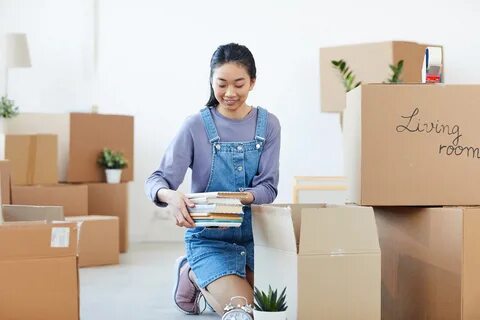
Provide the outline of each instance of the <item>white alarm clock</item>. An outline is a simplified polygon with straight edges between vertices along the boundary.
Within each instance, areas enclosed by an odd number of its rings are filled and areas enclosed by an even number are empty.
[[[252,306],[247,303],[247,298],[240,296],[235,296],[230,299],[230,302],[224,309],[225,312],[221,320],[253,320],[253,310]],[[239,304],[234,305],[232,301],[236,299],[243,300],[244,304],[243,305]]]

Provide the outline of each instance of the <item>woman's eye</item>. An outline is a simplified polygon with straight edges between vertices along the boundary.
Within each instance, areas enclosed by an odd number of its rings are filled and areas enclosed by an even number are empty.
[[[245,85],[238,85],[234,86],[237,88],[241,88]]]
[[[225,85],[218,85],[219,88],[225,88],[227,86]]]

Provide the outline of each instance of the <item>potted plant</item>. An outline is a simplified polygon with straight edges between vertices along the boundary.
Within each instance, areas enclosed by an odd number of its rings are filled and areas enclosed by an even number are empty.
[[[18,110],[18,106],[16,106],[14,101],[10,99],[9,100],[7,96],[2,96],[0,99],[0,133],[4,133],[4,122],[3,124],[4,119],[12,118],[17,115],[18,115],[19,111]]]
[[[100,154],[97,161],[99,165],[105,169],[107,183],[120,183],[122,170],[123,168],[127,167],[127,161],[124,156],[121,152],[115,152],[108,148],[104,148]]]
[[[255,287],[254,292],[254,320],[286,320],[287,318],[286,312],[287,308],[286,301],[286,286],[282,291],[279,296],[277,290],[273,290],[269,284],[268,294],[262,291]]]

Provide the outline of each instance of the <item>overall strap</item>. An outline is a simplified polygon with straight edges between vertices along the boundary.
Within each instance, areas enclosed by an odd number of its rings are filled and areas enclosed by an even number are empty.
[[[255,140],[261,145],[264,143],[266,135],[266,130],[267,124],[268,114],[266,110],[260,107],[257,107],[257,122],[255,136]]]
[[[220,137],[219,136],[215,125],[209,107],[206,107],[200,111],[205,129],[207,134],[208,140],[209,140],[211,144],[213,144],[219,141]]]

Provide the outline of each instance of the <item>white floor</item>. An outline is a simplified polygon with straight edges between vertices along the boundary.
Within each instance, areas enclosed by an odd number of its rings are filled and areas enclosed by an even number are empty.
[[[121,263],[115,266],[80,268],[80,306],[81,320],[163,320],[174,320],[187,319],[191,320],[220,319],[214,312],[208,311],[199,316],[191,316],[180,313],[173,304],[171,294],[173,283],[173,265],[176,258],[184,253],[183,244],[179,243],[151,243],[146,244],[132,244],[128,253],[121,255]]]

